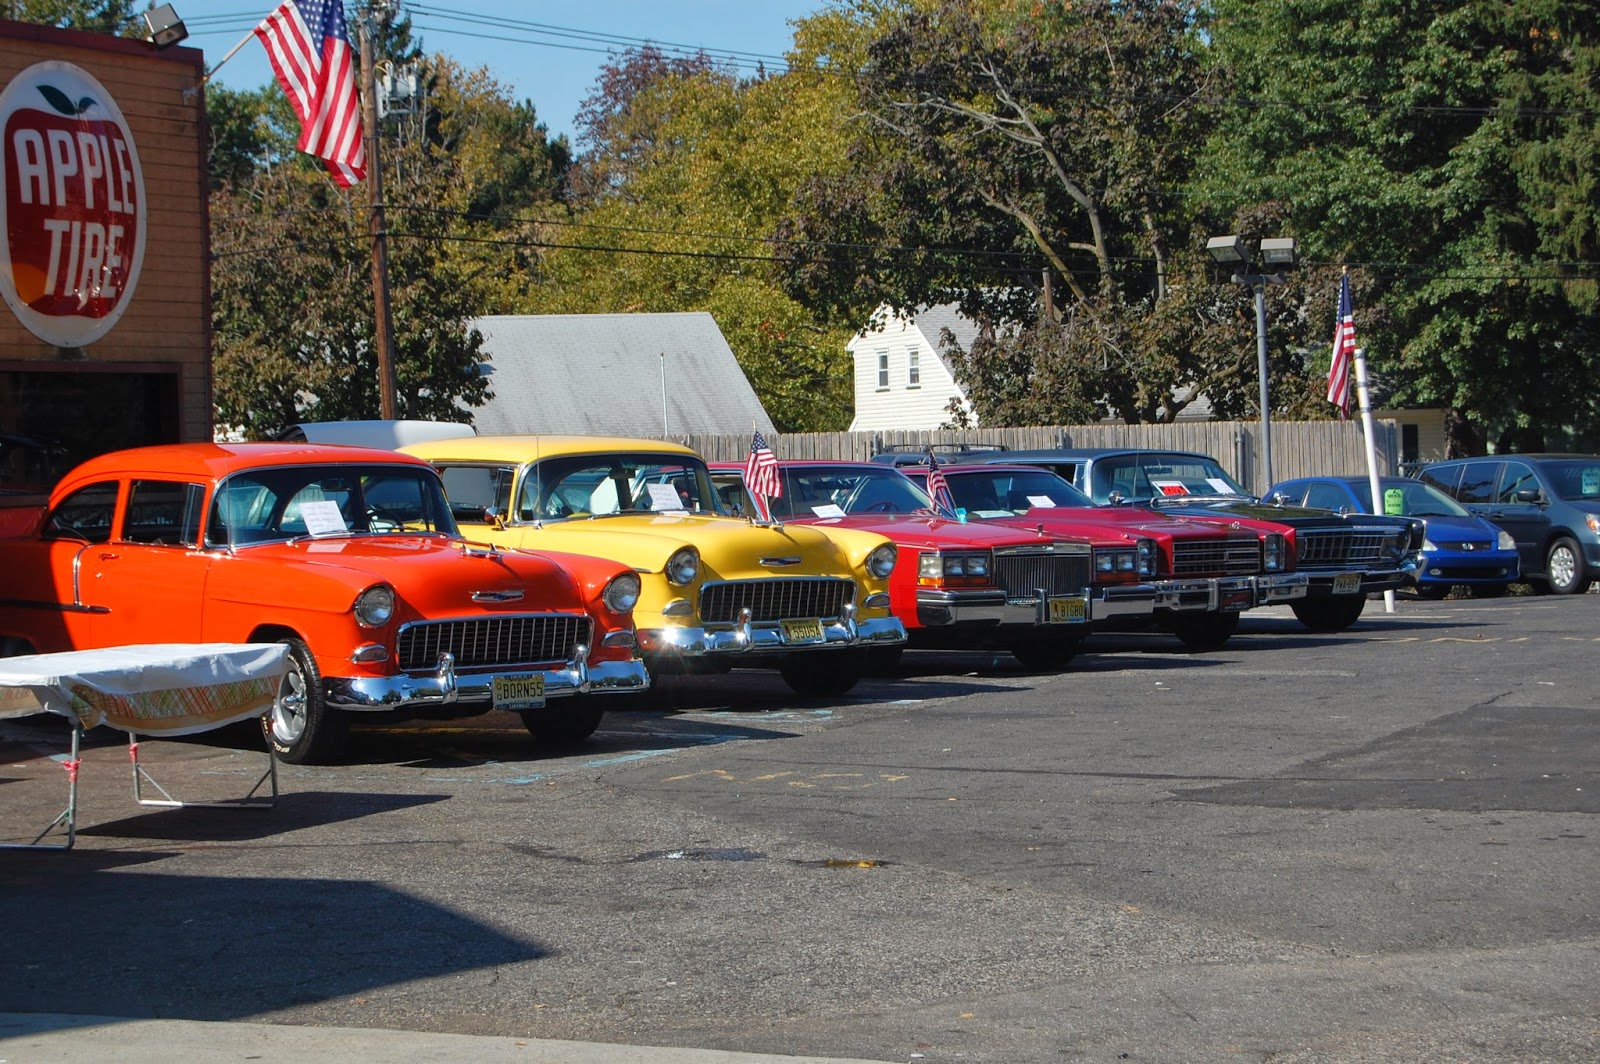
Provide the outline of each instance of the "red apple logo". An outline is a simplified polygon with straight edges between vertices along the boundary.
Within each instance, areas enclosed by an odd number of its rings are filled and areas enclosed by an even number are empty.
[[[37,337],[59,347],[80,347],[100,339],[114,326],[132,297],[145,247],[145,189],[134,139],[115,100],[93,76],[69,63],[49,60],[20,72],[0,95],[0,133],[3,137],[3,164],[0,168],[0,227],[4,235],[4,263],[0,265],[0,291],[19,320]]]

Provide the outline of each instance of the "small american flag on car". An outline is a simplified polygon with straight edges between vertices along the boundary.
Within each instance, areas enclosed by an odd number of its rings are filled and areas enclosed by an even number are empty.
[[[761,432],[757,430],[754,434],[744,471],[744,480],[747,491],[755,504],[759,517],[763,520],[771,520],[768,499],[782,497],[782,484],[778,461]]]

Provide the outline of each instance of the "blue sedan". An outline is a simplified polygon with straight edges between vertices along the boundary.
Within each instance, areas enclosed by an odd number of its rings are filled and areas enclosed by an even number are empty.
[[[1423,519],[1427,531],[1422,551],[1423,563],[1413,574],[1416,591],[1421,597],[1443,599],[1456,584],[1469,587],[1477,597],[1498,597],[1521,576],[1515,539],[1490,521],[1474,515],[1443,493],[1415,479],[1385,476],[1378,481],[1383,503],[1382,513]],[[1280,498],[1284,503],[1344,512],[1372,513],[1370,484],[1366,477],[1316,477],[1286,481],[1269,488],[1266,498]]]

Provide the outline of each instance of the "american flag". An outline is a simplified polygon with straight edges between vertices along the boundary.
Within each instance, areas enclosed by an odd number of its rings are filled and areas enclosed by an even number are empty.
[[[1327,399],[1339,409],[1341,419],[1348,418],[1350,409],[1349,388],[1352,360],[1356,347],[1352,305],[1347,273],[1341,279],[1338,312],[1328,382]]]
[[[928,469],[926,480],[927,492],[936,506],[953,514],[956,508],[949,485],[931,448],[929,448],[926,458]]]
[[[253,31],[266,48],[271,65],[302,126],[297,149],[322,159],[337,184],[347,189],[365,178],[366,162],[352,54],[341,0],[286,0]]]
[[[754,433],[744,472],[744,481],[747,491],[754,502],[761,520],[770,520],[770,509],[767,499],[782,497],[782,484],[778,461],[759,429]]]

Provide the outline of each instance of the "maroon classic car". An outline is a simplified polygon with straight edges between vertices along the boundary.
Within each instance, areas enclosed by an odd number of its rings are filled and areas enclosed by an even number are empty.
[[[780,461],[783,495],[769,501],[774,519],[784,522],[869,530],[889,537],[899,548],[899,561],[890,579],[891,608],[906,626],[909,648],[1005,649],[1030,668],[1060,668],[1072,658],[1088,628],[1115,619],[1149,619],[1156,593],[1147,580],[1157,552],[1153,541],[1138,535],[1096,530],[1078,537],[991,524],[966,523],[938,514],[929,498],[900,472],[868,462]],[[712,476],[729,507],[745,513],[742,465],[713,464]],[[900,647],[874,655],[881,665],[900,651]]]

